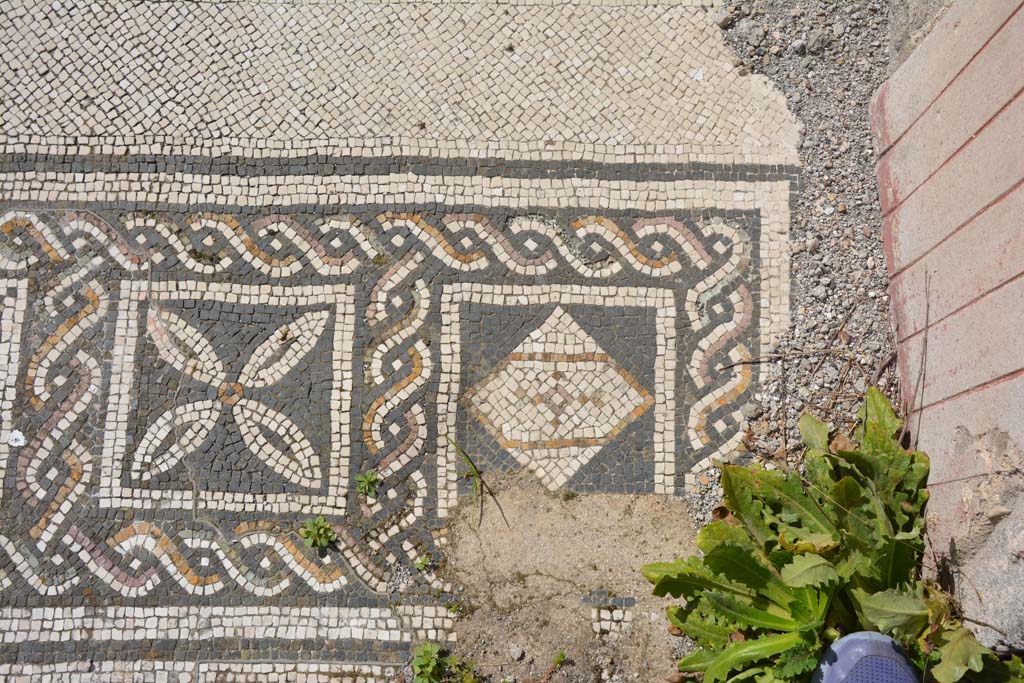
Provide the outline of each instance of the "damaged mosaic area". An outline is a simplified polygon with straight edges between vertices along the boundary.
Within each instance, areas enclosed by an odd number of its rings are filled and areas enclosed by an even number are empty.
[[[487,473],[528,469],[551,492],[683,495],[714,459],[730,458],[744,436],[742,408],[759,388],[759,358],[789,325],[789,211],[796,188],[795,128],[779,97],[736,72],[701,0],[646,4],[469,3],[482,20],[471,25],[451,3],[269,3],[253,2],[125,4],[117,11],[80,3],[0,2],[7,74],[0,81],[4,115],[0,149],[0,679],[16,681],[392,681],[415,642],[456,638],[451,588],[430,570],[445,555],[445,526],[456,503],[473,490],[461,448]],[[339,541],[324,553],[305,547],[296,529],[318,514],[334,527]],[[594,603],[595,633],[626,631],[632,611]],[[613,67],[577,68],[601,35]],[[642,35],[653,41],[671,70],[627,48]],[[544,98],[585,101],[597,91],[603,104],[561,113]],[[357,492],[357,477],[373,470],[380,480],[373,498]],[[380,81],[381,89],[338,97],[360,79]],[[388,51],[390,25],[410,46]],[[420,44],[415,68],[395,58]],[[162,86],[163,73],[177,74],[181,89]],[[81,59],[49,64],[55,50]],[[465,83],[448,75],[466,60]]]

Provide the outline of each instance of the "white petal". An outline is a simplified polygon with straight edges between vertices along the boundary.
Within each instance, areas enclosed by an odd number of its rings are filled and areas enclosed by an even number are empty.
[[[152,306],[149,310],[147,318],[147,326],[150,337],[156,346],[160,357],[181,372],[209,385],[218,386],[225,378],[225,370],[212,345],[200,332],[180,317],[168,311]]]
[[[314,347],[323,333],[329,316],[329,311],[323,310],[309,312],[290,323],[279,328],[255,350],[243,369],[239,381],[243,386],[256,388],[270,386],[279,380],[299,363]]]
[[[290,418],[254,400],[242,399],[233,408],[233,414],[247,447],[272,469],[290,481],[303,487],[318,488],[321,484],[320,458],[299,428]],[[265,431],[274,435],[285,444],[287,450],[282,450],[266,436]]]
[[[135,453],[131,467],[132,477],[146,481],[156,475],[169,469],[200,447],[216,424],[220,410],[218,404],[212,401],[201,401],[177,407],[162,414],[148,429]],[[172,442],[161,450],[170,436]]]

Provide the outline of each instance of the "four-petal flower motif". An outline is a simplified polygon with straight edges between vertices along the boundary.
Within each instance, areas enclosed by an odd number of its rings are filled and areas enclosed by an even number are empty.
[[[317,344],[327,325],[329,311],[311,311],[282,326],[260,343],[242,369],[237,382],[229,380],[227,369],[209,340],[198,330],[176,314],[153,306],[147,316],[147,329],[161,359],[183,374],[216,390],[217,400],[201,400],[174,407],[158,417],[143,436],[131,465],[131,475],[144,482],[170,469],[202,446],[224,411],[229,410],[248,449],[273,470],[294,484],[310,488],[319,488],[322,477],[319,456],[301,430],[290,417],[246,395],[250,390],[270,387],[287,375]],[[163,447],[170,437],[170,445]]]

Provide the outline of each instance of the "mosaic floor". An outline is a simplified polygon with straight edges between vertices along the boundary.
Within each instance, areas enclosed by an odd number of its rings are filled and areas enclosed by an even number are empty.
[[[742,405],[758,390],[758,357],[789,323],[789,206],[796,188],[796,125],[766,83],[739,74],[708,12],[714,1],[520,2],[108,2],[0,0],[0,386],[0,678],[9,681],[390,681],[414,642],[455,638],[448,585],[416,564],[444,554],[446,517],[469,485],[456,443],[486,472],[529,468],[549,490],[680,495],[710,461],[732,453],[743,435]],[[312,515],[324,515],[339,533],[338,550],[320,554],[303,547],[296,528]],[[372,469],[382,481],[376,499],[356,494],[355,477]]]

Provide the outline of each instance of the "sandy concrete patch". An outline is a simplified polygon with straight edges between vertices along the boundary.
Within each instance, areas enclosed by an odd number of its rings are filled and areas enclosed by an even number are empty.
[[[661,681],[674,671],[673,648],[678,641],[669,634],[664,616],[665,600],[651,596],[649,587],[638,572],[641,564],[693,553],[695,530],[683,499],[649,495],[556,495],[547,491],[530,473],[524,472],[490,483],[496,499],[485,499],[482,523],[473,497],[465,496],[451,523],[451,543],[446,553],[445,572],[467,613],[456,625],[458,654],[475,661],[493,680],[540,681],[559,652],[565,652],[569,663],[549,679],[553,682],[630,681]],[[623,607],[623,631],[595,634],[591,610],[615,598],[635,599],[635,605]],[[504,523],[498,504],[510,525]]]

